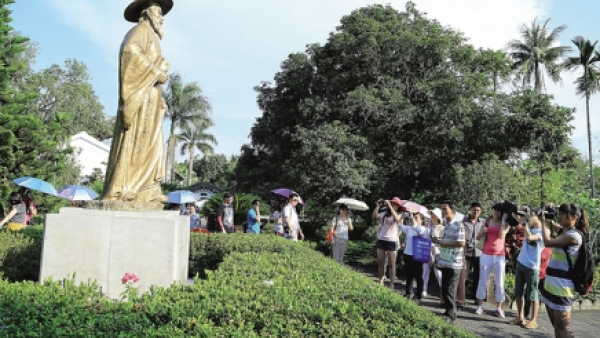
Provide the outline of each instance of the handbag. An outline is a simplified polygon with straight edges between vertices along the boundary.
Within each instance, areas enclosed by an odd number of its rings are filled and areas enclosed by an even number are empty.
[[[330,244],[332,244],[333,243],[333,239],[336,235],[337,234],[335,230],[334,230],[337,225],[338,218],[336,215],[336,220],[334,226],[327,231],[326,237],[326,241]]]
[[[482,236],[479,240],[475,246],[476,249],[482,251],[484,247],[486,239],[487,239],[487,234],[483,236]],[[486,219],[486,221],[484,225],[487,229],[488,226],[488,223],[489,219]]]
[[[429,263],[431,260],[431,254],[432,242],[429,238],[418,236],[412,238],[413,260],[420,263]]]

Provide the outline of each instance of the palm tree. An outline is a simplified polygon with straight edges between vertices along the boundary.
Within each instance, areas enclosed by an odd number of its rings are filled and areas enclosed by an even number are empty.
[[[545,87],[542,66],[553,82],[561,82],[561,69],[560,61],[564,55],[570,51],[570,47],[557,45],[559,34],[565,30],[566,26],[562,25],[549,32],[547,25],[550,19],[546,20],[543,25],[538,25],[537,18],[533,20],[530,26],[524,24],[521,29],[522,40],[514,40],[508,43],[509,54],[513,61],[512,67],[516,72],[516,76],[518,80],[522,80],[524,86],[529,86],[533,82],[535,92],[540,94]]]
[[[183,155],[187,152],[189,152],[188,171],[188,186],[192,186],[192,175],[194,159],[194,152],[196,148],[204,155],[213,153],[214,150],[211,144],[217,145],[217,141],[215,137],[206,131],[215,124],[208,116],[203,116],[195,119],[186,124],[181,126],[181,132],[175,136],[179,142],[183,142],[181,148],[181,155]]]
[[[586,100],[586,112],[589,154],[589,165],[592,194],[592,198],[595,198],[595,184],[593,168],[591,130],[590,122],[589,103],[590,96],[598,91],[599,87],[600,69],[597,64],[600,59],[600,55],[596,50],[596,45],[598,41],[593,42],[580,36],[578,36],[571,40],[579,52],[578,56],[567,58],[563,64],[565,69],[573,71],[579,68],[583,68],[583,75],[576,80],[577,88],[577,94],[584,96]]]
[[[175,150],[177,144],[175,134],[176,128],[184,125],[195,118],[207,115],[211,111],[211,107],[206,97],[202,95],[202,91],[200,85],[196,82],[184,84],[180,73],[172,73],[169,77],[167,87],[163,94],[165,100],[167,105],[167,110],[164,118],[170,120],[171,124],[168,145],[166,165],[167,175],[167,181],[172,182],[174,174]]]

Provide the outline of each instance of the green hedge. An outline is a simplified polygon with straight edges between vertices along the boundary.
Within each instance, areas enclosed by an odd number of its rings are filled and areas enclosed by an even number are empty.
[[[196,279],[194,286],[175,285],[168,289],[156,288],[142,295],[129,294],[128,301],[116,302],[102,298],[95,284],[76,286],[70,280],[42,284],[30,282],[12,283],[5,280],[0,282],[0,335],[38,337],[61,336],[132,337],[257,337],[261,336],[310,337],[385,337],[401,335],[405,337],[472,337],[420,307],[359,274],[324,257],[307,246],[274,236],[238,235],[207,235],[193,234],[191,263],[195,272],[203,271],[206,279]]]
[[[0,233],[0,275],[12,281],[38,280],[40,265],[41,250],[43,235],[43,226],[33,226],[18,232],[7,232],[3,229]]]

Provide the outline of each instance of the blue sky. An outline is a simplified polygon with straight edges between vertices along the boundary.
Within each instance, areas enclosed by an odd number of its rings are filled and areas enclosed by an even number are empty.
[[[171,63],[171,69],[182,73],[186,82],[197,81],[212,104],[216,126],[211,130],[218,140],[217,153],[238,154],[242,144],[249,142],[248,135],[256,117],[260,116],[253,87],[264,81],[271,81],[288,54],[304,50],[306,44],[325,41],[338,24],[341,17],[360,7],[375,3],[389,4],[402,10],[406,1],[318,0],[230,0],[226,1],[204,0],[176,0],[174,10],[165,17],[165,37],[162,43],[165,56]],[[39,44],[40,51],[35,65],[36,69],[46,68],[53,64],[61,64],[70,57],[83,62],[88,66],[94,88],[107,114],[114,115],[116,111],[118,90],[117,75],[119,45],[131,24],[123,20],[123,11],[129,0],[18,0],[12,7],[13,27]],[[571,45],[570,39],[579,34],[592,40],[600,39],[600,24],[596,19],[600,3],[592,0],[569,1],[563,0],[416,0],[417,7],[432,17],[465,33],[476,47],[502,49],[510,39],[519,38],[518,31],[521,24],[530,22],[536,17],[551,18],[550,28],[564,23],[568,27],[561,37],[561,45]],[[555,96],[557,104],[577,108],[573,144],[587,155],[584,100],[575,95],[573,82],[578,75],[565,73],[562,84],[555,85],[547,82],[547,92]],[[595,158],[599,159],[600,141],[600,119],[596,113],[600,107],[600,97],[593,97],[590,105],[594,138]]]

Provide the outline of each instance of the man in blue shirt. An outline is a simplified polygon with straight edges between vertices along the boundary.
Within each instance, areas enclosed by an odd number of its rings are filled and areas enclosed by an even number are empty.
[[[252,206],[249,210],[247,214],[247,233],[252,233],[259,234],[260,232],[260,201],[258,200],[253,200],[252,202]]]

